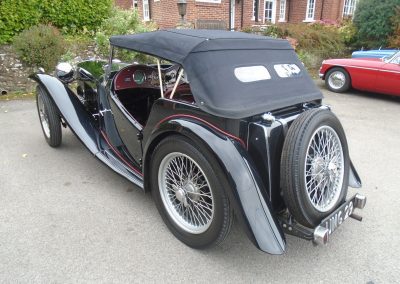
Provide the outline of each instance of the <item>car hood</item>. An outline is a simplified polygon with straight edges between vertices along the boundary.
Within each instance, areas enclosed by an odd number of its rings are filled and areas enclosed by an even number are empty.
[[[378,58],[351,58],[347,59],[334,59],[324,60],[323,62],[323,66],[324,64],[329,65],[349,66],[369,67],[376,67],[380,66],[384,63],[382,59]]]

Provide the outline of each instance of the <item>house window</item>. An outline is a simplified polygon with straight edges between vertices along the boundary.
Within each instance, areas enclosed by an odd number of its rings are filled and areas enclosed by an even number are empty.
[[[279,21],[284,22],[286,19],[286,0],[280,0],[279,15]]]
[[[265,12],[264,16],[265,22],[273,22],[273,20],[274,2],[269,0],[266,0],[265,3]]]
[[[258,14],[257,11],[257,5],[258,7],[257,2],[259,0],[253,0],[253,15],[252,20],[255,20]]]
[[[133,8],[136,9],[138,8],[138,1],[137,0],[133,0]]]
[[[312,21],[314,20],[315,8],[315,4],[316,0],[308,0],[307,4],[306,17],[305,21]]]
[[[343,16],[346,17],[353,16],[356,6],[356,0],[345,0],[344,5]]]
[[[147,0],[143,0],[143,17],[144,21],[149,21],[150,19],[149,3],[149,1]]]

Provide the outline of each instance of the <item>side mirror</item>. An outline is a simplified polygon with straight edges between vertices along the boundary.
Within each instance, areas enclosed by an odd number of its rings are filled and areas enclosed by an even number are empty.
[[[74,79],[74,70],[71,64],[70,63],[62,62],[57,65],[56,68],[55,76],[62,82],[68,84],[66,83],[71,83]]]

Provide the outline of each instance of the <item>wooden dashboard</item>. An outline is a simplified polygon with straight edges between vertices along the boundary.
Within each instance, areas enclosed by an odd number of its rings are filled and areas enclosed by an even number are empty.
[[[119,90],[137,88],[159,88],[159,78],[157,68],[151,66],[143,65],[132,65],[126,67],[118,72],[114,80],[114,85],[115,90]]]

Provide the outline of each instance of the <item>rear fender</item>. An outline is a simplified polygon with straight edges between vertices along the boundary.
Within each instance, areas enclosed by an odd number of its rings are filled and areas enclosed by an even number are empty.
[[[98,131],[95,126],[95,122],[91,115],[87,112],[82,104],[69,88],[56,78],[46,74],[34,74],[29,77],[34,80],[44,88],[50,96],[58,109],[60,114],[71,129],[90,151],[95,155],[98,151]]]
[[[200,143],[205,146],[214,154],[227,178],[229,190],[227,190],[230,200],[233,205],[236,215],[244,226],[249,239],[262,251],[272,254],[280,254],[284,253],[286,245],[284,235],[278,222],[271,210],[271,203],[263,198],[262,190],[265,190],[261,180],[258,176],[247,153],[239,142],[230,138],[219,132],[200,122],[182,118],[175,118],[157,125],[145,146],[144,169],[145,185],[149,184],[147,180],[149,175],[146,173],[149,168],[152,151],[162,138],[173,133],[178,133]]]

